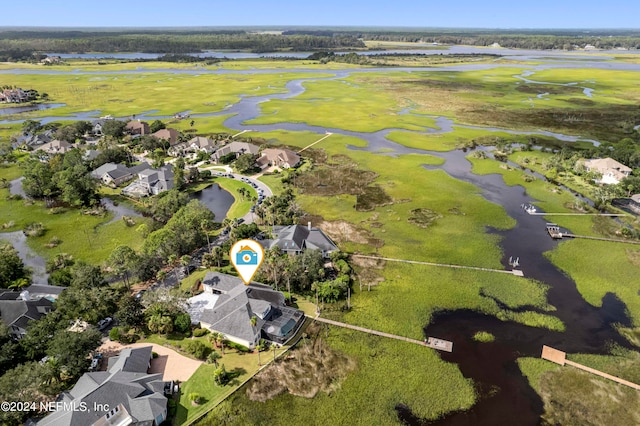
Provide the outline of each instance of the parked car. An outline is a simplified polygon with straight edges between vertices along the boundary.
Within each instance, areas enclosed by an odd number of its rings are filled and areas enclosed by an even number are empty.
[[[109,326],[113,321],[114,320],[110,317],[106,317],[98,322],[98,328],[99,330],[103,330]]]

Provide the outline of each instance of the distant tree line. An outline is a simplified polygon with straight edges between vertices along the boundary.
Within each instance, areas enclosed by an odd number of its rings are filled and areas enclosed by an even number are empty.
[[[583,49],[587,44],[602,49],[612,49],[619,48],[636,49],[640,48],[640,31],[632,31],[603,30],[597,31],[564,31],[520,30],[511,32],[502,30],[500,32],[471,30],[467,31],[459,30],[425,31],[365,31],[295,30],[282,33],[289,35],[311,35],[329,37],[337,37],[354,36],[360,39],[375,41],[408,42],[417,42],[459,45],[489,46],[497,42],[501,47],[543,50],[552,49],[561,49],[570,50],[577,46]]]
[[[6,50],[0,50],[0,62],[38,62],[46,57],[46,55],[36,53],[32,50],[20,49],[8,49]]]
[[[256,52],[267,52],[281,50],[308,50],[350,48],[364,48],[365,44],[354,35],[340,35],[332,37],[307,35],[250,34],[243,32],[221,33],[195,33],[187,34],[165,33],[109,33],[61,32],[57,31],[13,32],[0,32],[0,50],[67,53],[86,52],[136,52],[159,53],[197,53],[206,50],[230,49],[237,50],[250,50]]]

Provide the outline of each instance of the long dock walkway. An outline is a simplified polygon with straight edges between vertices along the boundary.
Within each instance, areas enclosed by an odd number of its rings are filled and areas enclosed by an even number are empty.
[[[554,224],[548,224],[546,228],[548,233],[553,239],[574,238],[594,240],[601,241],[622,243],[640,245],[640,241],[625,240],[609,238],[579,235],[569,233],[565,233],[561,232],[559,227]]]
[[[355,254],[351,254],[352,257],[397,262],[425,265],[431,266],[452,268],[461,269],[475,270],[489,272],[505,273],[517,276],[524,276],[522,270],[502,270],[487,268],[471,266],[444,264],[428,262],[408,260],[382,257],[365,255]]]
[[[586,236],[567,233],[562,233],[561,235],[562,237],[575,238],[587,239],[603,241],[614,242],[624,243],[631,244],[640,244],[640,241],[623,240],[599,237]]]
[[[628,381],[589,367],[583,365],[566,359],[566,353],[551,347],[543,346],[541,358],[555,363],[561,365],[570,365],[574,367],[590,373],[613,381],[640,391],[640,385]]]
[[[556,213],[534,212],[526,212],[530,215],[537,216],[602,216],[611,217],[630,216],[629,214],[623,213]]]
[[[298,153],[302,153],[304,151],[320,142],[329,137],[334,133],[327,132],[325,136],[316,141],[301,149]]]
[[[453,343],[443,340],[429,337],[426,343],[422,341],[406,337],[383,332],[340,322],[316,316],[317,317],[309,317],[315,320],[321,322],[336,326],[350,329],[370,334],[394,339],[416,344],[422,346],[426,346],[445,351],[452,352]]]

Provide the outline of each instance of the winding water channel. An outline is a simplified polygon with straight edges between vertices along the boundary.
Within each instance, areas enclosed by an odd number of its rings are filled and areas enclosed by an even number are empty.
[[[327,131],[360,138],[368,143],[366,147],[348,147],[349,149],[369,151],[377,155],[426,154],[443,158],[446,162],[438,167],[453,177],[476,185],[488,201],[501,205],[516,222],[515,228],[497,232],[502,238],[500,243],[504,254],[502,261],[506,268],[509,256],[519,256],[525,276],[549,284],[548,303],[556,307],[556,311],[547,314],[555,315],[566,325],[566,331],[562,333],[523,325],[468,310],[441,312],[425,328],[424,333],[456,342],[453,353],[439,353],[442,359],[457,364],[465,377],[471,378],[478,387],[480,400],[468,411],[453,413],[434,423],[445,425],[494,425],[498,424],[523,425],[538,424],[544,405],[525,379],[516,364],[517,357],[539,357],[543,343],[571,353],[606,353],[608,343],[614,342],[626,348],[631,345],[614,330],[613,323],[631,326],[631,320],[625,315],[625,305],[610,292],[603,299],[602,307],[596,308],[585,301],[578,291],[574,282],[551,263],[542,253],[553,249],[557,243],[546,236],[544,229],[545,221],[543,217],[529,215],[520,208],[521,204],[535,202],[520,186],[508,187],[499,175],[476,175],[471,172],[471,165],[463,151],[433,152],[405,147],[389,140],[386,136],[392,131],[405,129],[385,129],[377,132],[367,133],[295,123],[280,123],[264,125],[246,124],[250,120],[261,117],[260,104],[271,100],[292,98],[305,92],[304,82],[328,78],[291,79],[286,85],[287,93],[258,96],[243,96],[239,102],[222,111],[192,115],[192,117],[230,114],[223,125],[236,131],[247,130],[266,132],[278,130],[303,131],[323,134]],[[515,134],[543,134],[567,141],[585,140],[579,137],[542,131],[528,132],[460,125],[445,117],[435,117],[437,128],[424,128],[422,133],[443,133],[452,131],[454,126]],[[343,78],[353,73],[364,72],[428,71],[432,72],[489,69],[500,65],[480,65],[428,68],[335,70],[329,79]],[[640,71],[640,64],[625,64],[605,62],[574,62],[559,64],[555,63],[523,67],[534,72],[542,69],[555,68],[598,68]],[[410,424],[428,424],[412,414],[411,407],[396,406],[400,420]],[[497,338],[491,343],[477,343],[471,337],[478,331],[488,331]],[[227,71],[217,70],[209,73],[252,74],[270,72],[274,70]],[[317,70],[279,70],[276,72],[326,72]],[[531,74],[525,71],[521,76],[528,81]],[[208,72],[176,71],[203,74]]]

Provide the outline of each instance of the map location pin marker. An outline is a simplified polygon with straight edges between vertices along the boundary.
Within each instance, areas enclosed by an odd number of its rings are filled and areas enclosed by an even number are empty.
[[[248,239],[244,239],[236,242],[230,249],[230,261],[233,265],[241,278],[246,285],[248,285],[264,260],[264,251],[261,245],[256,241]]]

